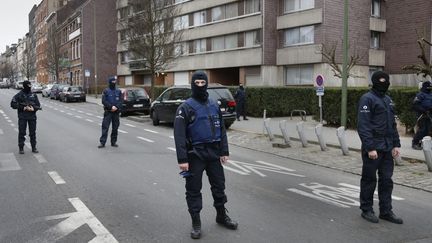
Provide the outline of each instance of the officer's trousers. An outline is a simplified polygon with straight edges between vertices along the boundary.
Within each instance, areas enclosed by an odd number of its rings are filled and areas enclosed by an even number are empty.
[[[419,129],[414,136],[412,141],[412,145],[419,144],[423,138],[423,137],[428,136],[431,128],[431,121],[429,117],[428,116],[418,121],[418,127]]]
[[[217,208],[224,207],[224,204],[228,201],[224,191],[225,189],[225,178],[223,168],[219,160],[207,161],[202,161],[196,158],[189,161],[189,172],[193,175],[186,178],[186,199],[189,211],[192,214],[201,212],[202,206],[202,196],[201,192],[202,186],[202,176],[205,169],[211,186],[211,190],[214,201],[214,207]]]
[[[21,149],[22,148],[24,147],[25,137],[27,128],[27,124],[28,122],[29,129],[29,133],[30,141],[32,148],[35,148],[36,146],[36,119],[19,119],[18,122],[18,127],[19,131],[18,136],[18,145]]]
[[[115,144],[117,142],[118,130],[120,124],[119,113],[120,112],[115,112],[105,111],[103,120],[102,125],[102,135],[100,138],[100,143],[104,145],[106,145],[105,144],[107,140],[110,123],[112,123],[111,140],[111,144]]]
[[[393,188],[393,183],[392,178],[394,167],[393,157],[392,156],[391,151],[385,152],[378,151],[378,159],[374,160],[368,158],[368,152],[363,150],[362,155],[363,164],[362,171],[360,194],[360,209],[363,211],[373,211],[373,197],[377,182],[377,177],[376,175],[378,170],[378,187],[379,209],[381,214],[385,214],[392,210],[392,201],[391,197]]]
[[[239,101],[238,103],[237,101],[236,108],[236,115],[238,120],[241,117],[239,116],[243,116],[243,118],[246,118],[246,105],[244,101]]]

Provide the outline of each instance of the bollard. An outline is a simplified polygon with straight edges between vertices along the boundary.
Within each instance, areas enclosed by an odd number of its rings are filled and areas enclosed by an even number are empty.
[[[266,113],[266,109],[264,109],[263,114],[263,129],[262,134],[265,135],[265,127]]]
[[[432,138],[429,136],[425,136],[422,141],[423,150],[425,157],[425,162],[428,168],[428,171],[431,172],[432,172]]]
[[[274,140],[274,137],[271,131],[270,124],[270,122],[271,118],[268,118],[264,120],[264,125],[266,130],[269,137],[269,140],[272,141]]]
[[[289,137],[287,129],[287,124],[286,126],[287,121],[286,120],[282,120],[281,122],[280,120],[279,126],[283,135],[285,144],[289,146],[287,147],[291,147],[290,137]]]
[[[337,129],[337,135],[341,148],[343,155],[347,155],[349,154],[349,150],[346,142],[345,133],[345,128],[346,127],[342,126]]]
[[[297,129],[299,136],[301,142],[303,147],[307,147],[308,143],[306,137],[304,133],[304,125],[303,127],[304,122],[300,122],[296,124],[297,128]]]
[[[327,149],[327,148],[324,137],[323,138],[322,129],[323,125],[322,124],[318,124],[315,128],[315,132],[317,136],[320,146],[322,151],[326,151]]]

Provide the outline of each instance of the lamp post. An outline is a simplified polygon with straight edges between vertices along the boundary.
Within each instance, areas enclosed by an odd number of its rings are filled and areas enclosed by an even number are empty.
[[[342,83],[341,92],[342,90],[341,99],[341,126],[342,126],[346,127],[347,117],[347,86],[348,72],[347,68],[348,62],[348,0],[344,0],[344,23],[343,44],[343,58]]]

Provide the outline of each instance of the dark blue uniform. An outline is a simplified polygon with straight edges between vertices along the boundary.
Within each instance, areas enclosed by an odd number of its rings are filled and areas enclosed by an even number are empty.
[[[246,94],[244,88],[245,87],[240,86],[237,90],[234,96],[234,97],[236,101],[236,110],[237,120],[239,120],[240,116],[243,116],[243,120],[247,120],[246,115]]]
[[[220,161],[220,157],[229,155],[227,138],[225,128],[220,110],[217,104],[210,100],[202,103],[192,98],[190,98],[178,108],[176,115],[174,126],[174,133],[178,163],[189,163],[189,172],[193,175],[186,178],[186,198],[190,214],[201,212],[202,206],[202,197],[201,192],[203,171],[205,170],[208,176],[214,201],[215,208],[222,208],[227,201],[225,193],[225,180],[223,168]]]
[[[432,94],[430,89],[431,83],[427,81],[423,83],[421,91],[416,96],[413,102],[413,108],[417,113],[418,118],[423,114],[422,118],[418,120],[417,124],[419,129],[414,136],[412,142],[413,147],[417,145],[418,147],[423,137],[428,135],[432,124],[431,125],[430,111],[432,111]]]
[[[102,97],[102,103],[104,107],[104,116],[102,124],[102,135],[100,138],[100,144],[105,146],[107,139],[110,123],[112,123],[111,142],[112,145],[116,145],[118,133],[118,128],[120,124],[120,120],[119,116],[120,114],[120,110],[122,106],[122,95],[120,90],[116,88],[112,89],[107,87],[103,92]],[[116,111],[111,111],[112,106],[118,107]]]
[[[18,145],[21,151],[24,146],[27,125],[28,123],[29,129],[29,133],[31,145],[34,151],[36,147],[36,124],[37,119],[36,112],[41,109],[40,103],[36,94],[30,92],[26,92],[22,90],[14,96],[11,102],[11,106],[13,109],[17,109],[18,117],[18,125],[19,129],[18,140]],[[29,105],[33,107],[34,111],[24,111],[24,107]]]
[[[391,196],[393,188],[392,173],[393,175],[394,164],[392,156],[392,149],[396,147],[400,147],[399,135],[397,131],[393,103],[389,96],[379,93],[373,89],[362,96],[359,102],[358,111],[358,131],[362,144],[362,156],[363,162],[360,197],[360,207],[363,212],[373,212],[373,197],[377,181],[376,171],[378,170],[379,179],[378,183],[379,205],[381,214],[386,214],[391,212],[392,207],[391,200]],[[370,159],[367,152],[377,150],[378,155],[378,159]]]

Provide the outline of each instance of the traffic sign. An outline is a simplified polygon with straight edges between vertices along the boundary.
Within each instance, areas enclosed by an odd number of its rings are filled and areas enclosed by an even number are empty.
[[[86,68],[85,73],[85,77],[90,77],[90,70],[87,70]]]
[[[318,75],[316,78],[316,82],[317,86],[324,86],[324,79],[322,75]]]

